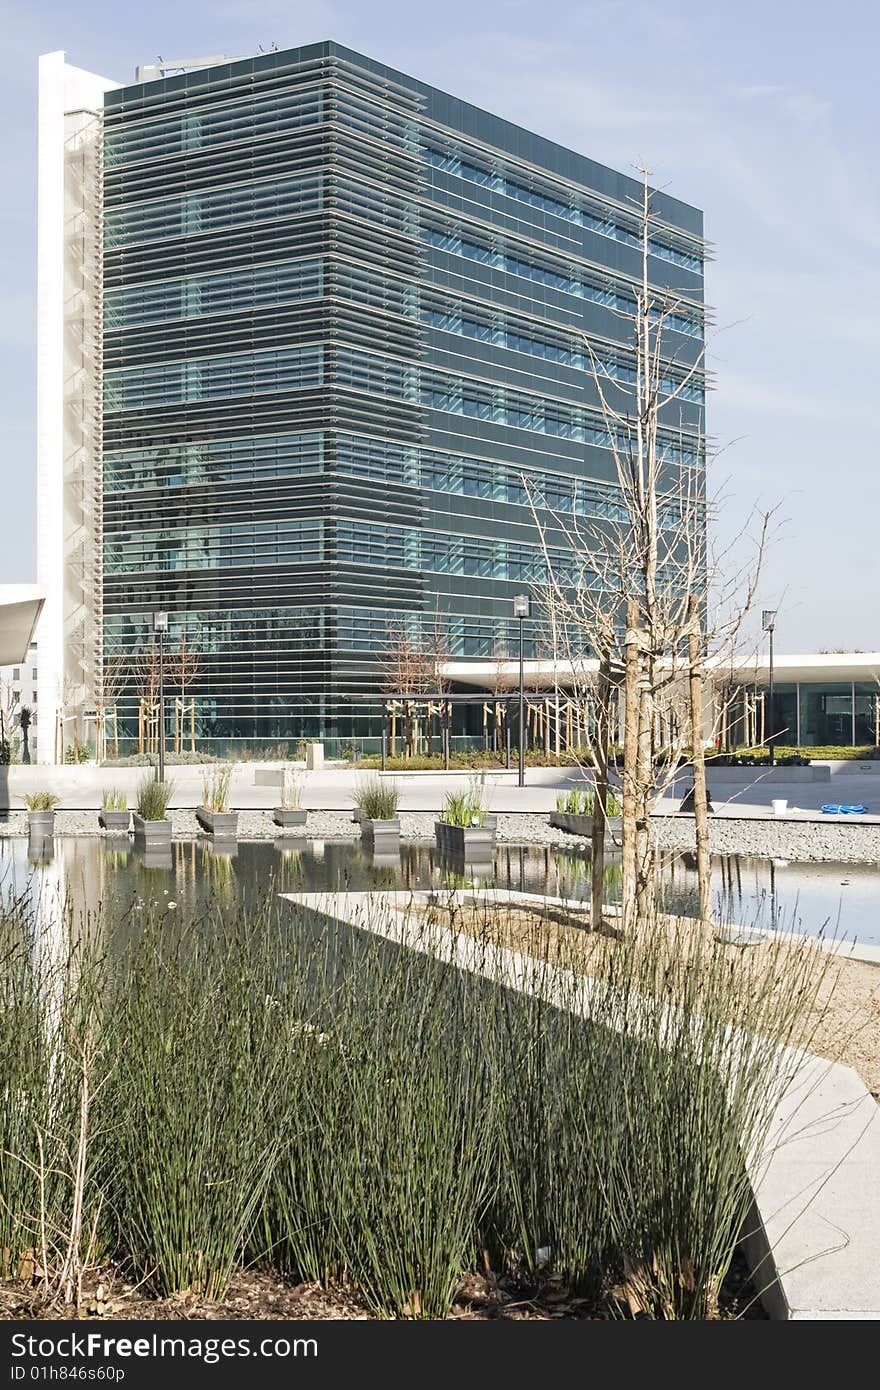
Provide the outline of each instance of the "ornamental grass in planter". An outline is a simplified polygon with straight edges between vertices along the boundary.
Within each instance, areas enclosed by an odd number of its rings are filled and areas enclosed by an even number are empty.
[[[284,828],[293,827],[302,827],[306,825],[308,812],[301,805],[303,779],[291,768],[285,767],[282,772],[280,805],[273,810],[273,823]]]
[[[483,804],[483,786],[475,779],[471,779],[467,791],[447,794],[440,819],[435,822],[435,842],[440,855],[471,858],[492,859],[494,855],[496,824],[496,818],[488,814]]]
[[[168,807],[173,790],[173,785],[170,781],[158,782],[148,773],[138,786],[136,811],[132,815],[135,837],[149,848],[160,848],[170,845],[172,825],[167,815]]]
[[[203,796],[202,803],[196,810],[197,819],[202,828],[211,834],[225,838],[233,838],[237,835],[238,823],[238,812],[230,810],[229,802],[232,768],[227,765],[212,769],[203,779]]]
[[[557,796],[556,812],[550,812],[550,825],[588,839],[592,833],[592,822],[595,804],[595,791],[593,787],[572,787],[568,792]],[[605,833],[619,838],[621,824],[622,808],[613,792],[609,791],[606,798],[605,819]]]
[[[23,797],[28,812],[29,833],[33,838],[49,838],[53,836],[54,832],[55,808],[60,800],[59,796],[47,790],[42,790],[28,794]]]
[[[102,808],[99,814],[99,825],[104,829],[110,832],[129,832],[130,816],[125,792],[118,789],[111,788],[106,790],[102,794]]]
[[[355,804],[360,814],[361,838],[369,840],[381,840],[387,843],[399,841],[400,827],[398,812],[400,794],[396,784],[373,775],[362,780],[355,786]]]

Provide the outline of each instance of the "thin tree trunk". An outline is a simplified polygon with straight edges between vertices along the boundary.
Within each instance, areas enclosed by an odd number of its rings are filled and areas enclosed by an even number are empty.
[[[592,825],[591,879],[591,903],[590,924],[593,931],[601,926],[604,894],[605,838],[607,818],[609,739],[610,730],[609,707],[611,692],[611,656],[609,648],[605,648],[600,659],[595,738],[595,755],[596,773]]]
[[[712,920],[711,866],[709,842],[708,805],[703,727],[704,675],[698,601],[692,594],[688,603],[689,633],[689,673],[692,757],[694,789],[693,795],[700,917],[705,922]]]
[[[654,680],[649,656],[640,662],[638,697],[638,718],[635,827],[636,889],[635,894],[635,911],[637,921],[646,921],[652,916],[656,905],[655,882],[649,819],[654,775],[653,762],[655,701],[654,696]]]
[[[635,920],[636,876],[637,763],[638,759],[640,662],[639,635],[640,614],[638,604],[631,599],[628,603],[625,643],[624,758],[622,784],[622,924],[625,931],[631,928]]]

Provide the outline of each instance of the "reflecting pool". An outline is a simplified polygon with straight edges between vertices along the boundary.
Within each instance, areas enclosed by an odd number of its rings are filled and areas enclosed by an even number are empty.
[[[27,894],[36,903],[66,898],[79,911],[135,920],[150,903],[172,912],[199,913],[215,903],[246,906],[272,893],[338,889],[427,888],[490,885],[551,896],[585,899],[590,893],[590,858],[575,850],[533,845],[499,845],[492,863],[457,864],[442,861],[432,845],[404,843],[397,854],[375,854],[356,841],[299,840],[292,837],[218,845],[203,841],[174,842],[166,852],[143,853],[124,837],[65,837],[40,843],[17,837],[0,838],[0,895],[5,898]],[[714,890],[719,916],[743,924],[839,935],[880,945],[880,867],[834,863],[800,864],[739,856],[713,857]],[[669,910],[694,914],[697,899],[695,861],[691,854],[663,855],[664,900]],[[612,861],[606,868],[606,892],[612,902],[619,891],[620,865]]]

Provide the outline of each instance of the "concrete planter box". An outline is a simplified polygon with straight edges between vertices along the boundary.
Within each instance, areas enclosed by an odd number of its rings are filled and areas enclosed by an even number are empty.
[[[388,820],[370,820],[362,817],[360,821],[362,839],[369,841],[381,850],[398,847],[400,835],[400,822],[399,817]]]
[[[485,824],[478,826],[465,827],[450,825],[444,821],[435,821],[435,841],[439,853],[443,856],[488,861],[493,859],[495,847],[495,825]]]
[[[102,810],[99,814],[99,825],[108,832],[123,833],[128,834],[131,814],[129,810]]]
[[[145,820],[136,812],[132,812],[132,819],[135,838],[141,847],[153,850],[170,850],[172,826],[170,819],[166,818],[162,820]]]
[[[556,811],[549,814],[550,826],[576,835],[589,841],[592,837],[592,816],[574,814]],[[620,842],[622,821],[620,817],[614,817],[607,820],[605,826],[605,841],[612,840],[616,843]]]
[[[308,811],[302,808],[276,807],[273,812],[273,824],[285,828],[306,826]]]
[[[52,838],[54,834],[55,814],[54,810],[44,810],[40,811],[28,811],[29,834],[31,838],[36,839]]]
[[[220,838],[233,839],[237,836],[238,822],[238,811],[214,811],[201,806],[196,809],[196,815],[199,825],[210,834]]]

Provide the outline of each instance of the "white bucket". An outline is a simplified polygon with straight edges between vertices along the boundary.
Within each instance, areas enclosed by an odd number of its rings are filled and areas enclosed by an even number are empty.
[[[772,799],[771,804],[772,812],[774,816],[780,816],[785,814],[788,808],[788,803],[787,799]]]

